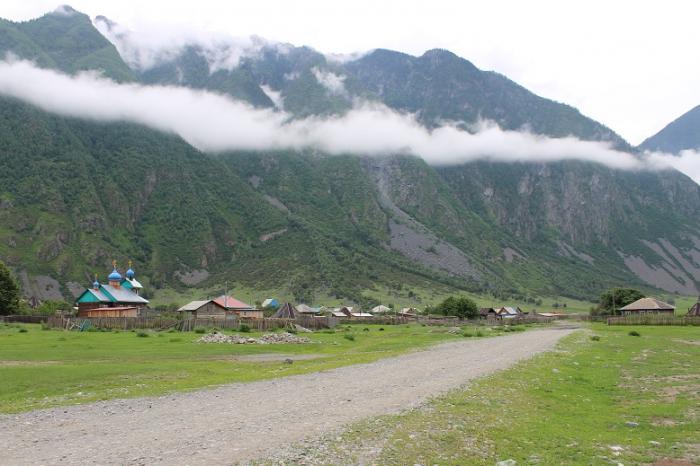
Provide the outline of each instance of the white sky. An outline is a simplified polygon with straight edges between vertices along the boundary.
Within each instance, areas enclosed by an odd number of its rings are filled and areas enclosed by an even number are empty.
[[[72,0],[68,4],[92,17],[101,14],[128,27],[143,28],[144,23],[158,23],[160,27],[222,32],[237,36],[256,34],[268,39],[310,46],[327,53],[348,53],[382,47],[417,54],[436,47],[446,48],[473,62],[480,68],[498,71],[540,95],[575,106],[585,114],[609,126],[636,145],[700,102],[700,55],[696,52],[700,39],[700,3],[692,1],[596,0],[509,0],[469,1],[359,0],[336,2],[318,0],[257,0],[250,2],[203,0],[178,1],[154,0]],[[46,0],[1,0],[0,17],[15,20],[30,19],[52,10],[61,2]]]

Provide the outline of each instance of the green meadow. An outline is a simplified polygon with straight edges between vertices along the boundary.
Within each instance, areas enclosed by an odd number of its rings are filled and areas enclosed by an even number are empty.
[[[566,464],[605,465],[652,464],[665,457],[677,462],[659,463],[681,465],[700,464],[700,334],[695,327],[609,327],[598,324],[565,338],[555,351],[543,354],[507,370],[479,380],[466,388],[436,399],[422,408],[400,415],[367,420],[349,429],[330,451],[329,456],[341,463],[352,463],[360,458],[379,464],[493,465],[497,462],[512,459],[518,464],[560,465]],[[639,332],[640,336],[629,335],[633,331]]]
[[[313,341],[308,344],[255,344],[241,345],[196,343],[202,335],[194,333],[166,333],[148,332],[145,338],[134,332],[73,332],[58,330],[44,330],[38,325],[0,325],[0,412],[10,413],[59,405],[68,405],[100,400],[163,394],[174,391],[188,390],[234,382],[244,382],[324,370],[346,365],[369,362],[444,341],[464,338],[450,333],[444,327],[400,326],[345,326],[332,331],[303,334]],[[286,357],[294,360],[293,364],[284,364]],[[257,333],[242,333],[254,337]]]

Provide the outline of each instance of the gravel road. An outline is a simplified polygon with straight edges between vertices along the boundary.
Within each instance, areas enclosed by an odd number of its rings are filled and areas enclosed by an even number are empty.
[[[267,381],[228,385],[217,388],[157,397],[107,401],[83,405],[42,410],[16,415],[0,415],[0,465],[28,464],[231,464],[272,456],[292,443],[316,436],[370,416],[393,413],[419,405],[428,398],[458,387],[473,379],[507,367],[522,359],[552,348],[560,338],[570,333],[571,329],[548,328],[490,338],[445,343],[423,350],[366,364]]]

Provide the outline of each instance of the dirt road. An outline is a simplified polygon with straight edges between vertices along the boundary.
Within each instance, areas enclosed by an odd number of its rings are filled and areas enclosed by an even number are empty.
[[[507,367],[522,359],[552,348],[558,340],[574,330],[551,328],[496,337],[447,343],[416,352],[367,364],[350,366],[323,372],[245,384],[234,384],[208,390],[157,397],[111,401],[37,411],[0,417],[0,464],[231,464],[274,455],[280,447],[336,429],[346,424],[371,416],[396,412],[418,405],[427,398],[461,386],[473,379]]]

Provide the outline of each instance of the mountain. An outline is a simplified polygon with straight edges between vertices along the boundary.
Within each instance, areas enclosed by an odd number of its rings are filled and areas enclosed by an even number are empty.
[[[697,106],[670,123],[655,135],[645,140],[640,146],[641,149],[653,151],[661,151],[675,153],[688,149],[700,149],[700,106]]]
[[[527,163],[475,162],[453,166],[433,167],[420,158],[398,155],[376,158],[355,154],[331,156],[314,151],[232,152],[212,155],[199,152],[179,138],[132,124],[94,122],[51,115],[9,97],[0,99],[0,254],[22,279],[25,295],[68,297],[96,272],[104,272],[113,257],[135,260],[140,277],[150,290],[173,289],[192,295],[228,282],[308,298],[314,294],[368,302],[370,296],[406,294],[428,297],[454,290],[468,290],[502,297],[556,295],[590,299],[612,285],[630,285],[685,294],[697,293],[700,286],[700,187],[679,172],[626,172],[587,162]],[[483,70],[445,50],[431,50],[419,57],[379,49],[351,61],[336,62],[310,48],[264,43],[237,58],[235,66],[214,58],[233,53],[228,45],[217,51],[193,42],[149,67],[128,66],[117,49],[94,26],[88,17],[65,6],[59,11],[25,23],[0,22],[0,49],[68,73],[94,69],[118,81],[178,85],[224,93],[260,108],[282,108],[296,118],[342,114],[358,99],[380,102],[398,111],[413,113],[428,128],[450,120],[468,130],[485,118],[504,128],[557,137],[573,135],[583,140],[608,142],[621,150],[632,150],[620,136],[569,106],[541,98],[503,76]]]

